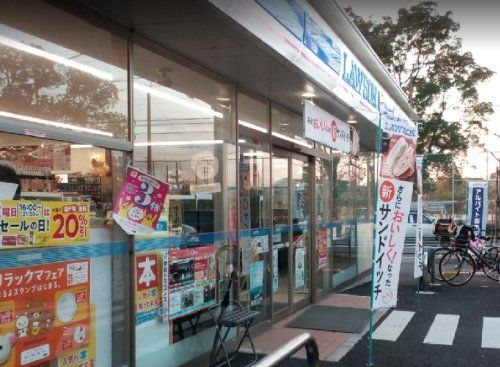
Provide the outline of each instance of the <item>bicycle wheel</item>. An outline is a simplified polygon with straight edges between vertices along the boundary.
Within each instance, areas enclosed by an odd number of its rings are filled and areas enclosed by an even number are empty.
[[[433,265],[434,269],[434,276],[436,280],[443,281],[443,279],[441,276],[439,269],[439,265],[442,258],[442,257],[450,251],[450,248],[442,247],[434,251],[434,261]],[[429,271],[430,273],[430,269],[429,267]]]
[[[499,247],[492,247],[487,250],[485,255],[485,259],[486,263],[482,261],[482,269],[485,275],[492,280],[498,282],[500,278],[500,270],[498,266],[499,262]]]
[[[457,286],[466,284],[467,282],[471,280],[475,272],[476,264],[470,254],[463,250],[451,250],[443,256],[440,262],[439,269],[441,276],[445,282],[451,285]]]

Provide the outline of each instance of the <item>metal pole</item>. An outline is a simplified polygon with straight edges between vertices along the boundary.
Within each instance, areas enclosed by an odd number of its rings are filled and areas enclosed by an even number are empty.
[[[453,161],[452,164],[452,218],[454,218],[455,214],[455,184],[454,180],[455,174],[455,166]]]

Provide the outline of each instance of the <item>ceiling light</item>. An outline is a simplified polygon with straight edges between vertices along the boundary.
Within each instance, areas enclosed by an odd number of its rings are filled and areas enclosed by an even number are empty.
[[[295,144],[310,148],[312,148],[312,146],[304,141],[288,137],[288,136],[276,132],[272,132],[272,135],[281,139],[286,140]]]
[[[99,130],[72,125],[60,122],[47,120],[34,117],[21,115],[8,112],[4,111],[0,111],[0,116],[36,123],[55,127],[73,130],[79,132],[84,132],[98,135],[102,135],[112,137],[113,135],[112,133]]]
[[[191,140],[189,141],[170,141],[148,142],[142,142],[136,143],[133,145],[137,147],[152,146],[177,146],[200,145],[207,145],[222,144],[224,140]]]
[[[306,92],[302,94],[302,97],[305,98],[313,98],[317,96],[314,93],[310,92]]]
[[[194,99],[189,100],[187,96],[185,100],[185,98],[181,98],[170,93],[153,88],[134,82],[134,88],[145,93],[148,93],[155,97],[163,99],[195,110],[209,114],[215,117],[222,118],[223,114],[220,112],[214,111],[211,107],[201,105],[202,101]]]
[[[357,117],[354,113],[350,113],[348,116],[347,121],[347,123],[352,124],[356,124],[357,122]]]
[[[259,126],[252,123],[247,122],[242,120],[238,120],[238,124],[254,130],[259,131],[265,133],[269,132],[268,131],[267,129]]]
[[[53,54],[35,47],[1,36],[0,37],[0,44],[8,46],[27,53],[44,58],[51,61],[73,68],[92,75],[98,78],[109,81],[113,80],[112,74],[103,71],[88,65],[83,64],[73,60],[71,60],[61,56]]]
[[[78,149],[89,148],[93,148],[93,145],[85,144],[72,144],[69,146],[73,149]]]

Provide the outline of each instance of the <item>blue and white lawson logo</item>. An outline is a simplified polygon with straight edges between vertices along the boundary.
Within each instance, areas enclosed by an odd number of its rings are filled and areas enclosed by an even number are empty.
[[[379,95],[379,91],[376,85],[353,59],[349,64],[348,61],[348,55],[345,51],[343,54],[343,68],[342,79],[348,84],[359,94],[368,102],[374,107],[378,109]]]

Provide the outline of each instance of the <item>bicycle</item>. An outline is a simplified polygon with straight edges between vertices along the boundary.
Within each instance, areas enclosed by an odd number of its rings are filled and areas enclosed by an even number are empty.
[[[491,246],[493,242],[492,237],[486,236],[476,236],[476,232],[484,232],[468,224],[462,220],[456,220],[451,223],[448,231],[451,233],[450,242],[454,247],[441,257],[439,264],[439,273],[442,280],[452,285],[462,285],[466,283],[470,280],[477,270],[482,269],[485,275],[489,278],[495,281],[499,281],[500,276],[499,257],[499,251],[498,247],[491,247],[486,250],[486,245],[489,241]]]
[[[485,275],[491,279],[498,282],[500,278],[500,260],[498,247],[491,247],[485,251],[485,245],[489,238],[485,236],[480,236],[469,241],[465,244],[457,244],[442,257],[439,264],[439,272],[442,280],[451,285],[457,286],[465,284],[471,280],[477,269],[482,269]]]

